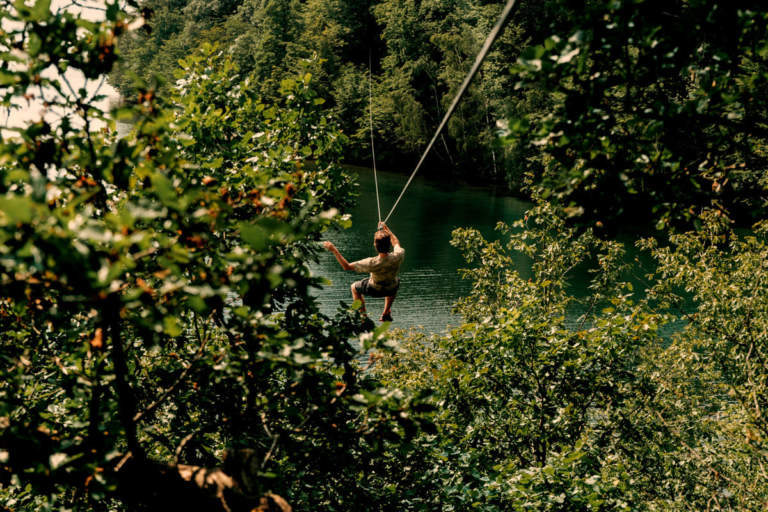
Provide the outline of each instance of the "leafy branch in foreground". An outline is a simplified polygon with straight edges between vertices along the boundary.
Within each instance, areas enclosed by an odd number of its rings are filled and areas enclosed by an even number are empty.
[[[569,207],[570,214],[592,224],[598,219],[615,233],[625,221],[658,221],[659,227],[696,224],[703,207],[715,207],[749,225],[760,214],[766,196],[763,177],[768,157],[768,105],[765,94],[755,93],[765,89],[768,78],[768,12],[763,5],[713,0],[664,2],[645,0],[623,1],[552,2],[549,8],[568,14],[565,21],[554,27],[549,37],[525,49],[513,71],[522,90],[545,95],[549,100],[546,110],[536,109],[511,115],[506,142],[529,157],[527,168],[530,188],[535,194]]]
[[[343,309],[332,319],[320,314],[308,291],[320,282],[307,271],[314,241],[323,230],[348,223],[340,209],[348,205],[352,182],[336,164],[342,137],[320,109],[307,75],[284,83],[282,105],[264,105],[230,62],[211,47],[188,61],[183,86],[172,100],[160,99],[152,86],[139,83],[137,104],[103,113],[87,92],[70,91],[68,74],[80,69],[87,80],[109,70],[114,54],[105,50],[131,20],[113,4],[107,5],[104,22],[88,22],[65,12],[52,13],[44,0],[32,7],[9,7],[2,15],[15,22],[0,43],[18,59],[13,71],[4,71],[0,89],[7,103],[24,100],[41,69],[53,65],[56,73],[39,84],[46,99],[55,91],[59,120],[45,118],[3,136],[0,150],[0,498],[24,511],[60,507],[88,510],[114,508],[137,510],[234,510],[308,508],[345,509],[349,503],[373,502],[380,495],[365,483],[377,469],[377,453],[389,446],[403,446],[422,421],[405,413],[418,399],[382,387],[359,367],[361,351],[382,343],[384,332],[364,333],[358,313]],[[131,133],[121,137],[115,133],[115,119],[131,120]]]
[[[437,409],[437,437],[421,437],[423,477],[410,482],[431,507],[450,505],[455,511],[472,507],[490,510],[625,510],[654,484],[648,480],[654,460],[643,458],[644,446],[633,419],[654,391],[637,366],[660,347],[657,329],[663,317],[645,312],[643,302],[633,298],[633,285],[621,277],[626,269],[622,245],[598,240],[591,232],[579,233],[566,227],[563,213],[541,204],[513,227],[499,224],[502,240],[487,242],[475,229],[456,229],[452,243],[461,249],[471,267],[463,273],[473,281],[472,292],[456,306],[466,321],[448,335],[415,340],[406,344],[404,353],[384,359],[385,367],[380,372],[386,382],[404,382],[412,389],[432,388]],[[576,269],[588,266],[595,271],[586,297],[572,296],[568,287]],[[529,276],[516,268],[521,253],[531,267]]]
[[[651,238],[640,243],[655,266],[645,279],[633,275],[640,263],[628,260],[620,243],[601,241],[590,232],[567,227],[566,213],[542,203],[513,227],[499,224],[501,239],[489,242],[473,229],[456,230],[453,243],[462,250],[470,266],[464,274],[472,280],[472,291],[456,305],[465,322],[446,335],[407,335],[397,353],[384,357],[377,371],[384,383],[399,383],[412,393],[431,389],[436,432],[423,432],[414,440],[415,450],[404,454],[390,453],[391,464],[407,468],[388,479],[410,509],[549,510],[763,510],[768,499],[765,407],[768,394],[766,281],[768,252],[765,221],[756,224],[751,232],[734,232],[730,221],[718,210],[708,210],[700,219],[703,229],[671,235],[665,244]],[[571,280],[589,270],[593,275],[585,293],[574,292]]]
[[[671,487],[677,481],[675,509],[683,509],[679,482],[687,483],[686,501],[700,508],[763,510],[768,502],[766,479],[768,425],[764,412],[768,395],[768,366],[766,360],[768,345],[768,325],[766,285],[768,274],[765,263],[768,253],[765,221],[758,222],[750,233],[735,233],[727,220],[717,211],[708,211],[702,218],[703,228],[699,231],[673,235],[667,247],[648,239],[642,243],[652,251],[659,267],[651,294],[659,305],[684,312],[685,326],[672,337],[670,345],[657,360],[648,362],[648,372],[658,384],[658,395],[654,412],[667,431],[665,442],[670,477],[664,485]]]

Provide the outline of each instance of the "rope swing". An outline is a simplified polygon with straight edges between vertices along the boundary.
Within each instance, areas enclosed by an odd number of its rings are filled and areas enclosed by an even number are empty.
[[[374,144],[373,116],[372,107],[372,66],[371,51],[369,47],[369,107],[370,129],[371,148],[375,185],[378,217],[378,221],[380,224],[382,219],[381,212],[379,194],[379,190],[377,178],[376,162]]]
[[[492,45],[498,37],[509,19],[512,12],[516,4],[516,0],[509,0],[503,10],[499,19],[487,38],[474,63],[464,80],[458,92],[446,113],[427,147],[391,209],[384,220],[385,224],[388,221],[402,198],[414,177],[419,170],[424,161],[447,122],[455,110],[472,80],[477,73],[488,53]],[[381,216],[379,202],[378,182],[376,182],[377,207],[379,207],[379,219],[381,222]],[[372,153],[373,151],[373,140],[372,107],[371,108],[371,135]],[[374,157],[374,176],[376,180],[375,155]],[[369,76],[370,74],[370,51],[369,53]],[[372,102],[372,94],[369,88],[369,92]]]

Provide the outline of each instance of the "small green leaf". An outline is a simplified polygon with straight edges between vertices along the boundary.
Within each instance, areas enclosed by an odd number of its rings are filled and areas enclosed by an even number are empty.
[[[36,57],[40,52],[42,48],[42,39],[36,33],[32,32],[29,36],[27,47],[27,51],[31,57]]]
[[[6,225],[25,224],[31,222],[32,219],[33,207],[31,199],[24,197],[8,197],[4,198],[0,198],[0,225]]]
[[[176,337],[183,333],[178,317],[167,316],[163,318],[164,331],[167,335],[171,337]]]
[[[19,77],[16,75],[7,71],[0,70],[0,86],[5,86],[14,84],[19,81]]]
[[[218,157],[211,161],[204,164],[204,167],[211,169],[217,169],[221,167],[223,163],[223,159],[222,157]]]
[[[182,133],[177,136],[177,140],[185,147],[188,147],[192,145],[196,142],[195,138],[187,134]],[[221,164],[221,159],[217,159],[219,160],[219,167]]]
[[[51,14],[50,9],[51,4],[51,0],[37,0],[34,6],[31,11],[31,17],[36,21],[41,21],[45,20],[49,18]]]
[[[119,13],[120,13],[120,7],[117,1],[107,4],[106,13],[106,19],[110,21],[116,21]]]
[[[257,251],[263,251],[267,246],[267,233],[265,229],[257,225],[242,223],[240,226],[240,231],[241,239]]]

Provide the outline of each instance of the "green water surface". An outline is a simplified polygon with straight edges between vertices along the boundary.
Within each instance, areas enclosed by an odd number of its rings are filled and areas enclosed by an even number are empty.
[[[449,244],[451,233],[456,227],[475,227],[487,237],[495,237],[494,228],[499,220],[510,224],[523,216],[531,204],[512,198],[495,194],[488,188],[465,186],[416,176],[388,223],[407,252],[400,274],[401,287],[393,307],[394,327],[404,328],[421,327],[430,332],[441,332],[449,325],[458,325],[461,319],[450,312],[455,301],[468,291],[470,283],[460,278],[458,269],[466,266],[460,252]],[[368,169],[357,169],[360,197],[352,213],[352,227],[346,231],[329,233],[328,237],[350,262],[376,254],[372,242],[378,220],[373,171]],[[351,303],[350,284],[364,275],[343,271],[331,253],[323,252],[319,264],[312,266],[313,273],[331,280],[332,284],[317,292],[317,299],[323,312],[331,315],[339,306],[340,301]],[[405,183],[407,176],[379,171],[378,176],[382,215],[386,216]],[[366,299],[370,316],[375,320],[379,319],[384,299]],[[527,275],[527,261],[521,255],[518,268],[522,275]]]

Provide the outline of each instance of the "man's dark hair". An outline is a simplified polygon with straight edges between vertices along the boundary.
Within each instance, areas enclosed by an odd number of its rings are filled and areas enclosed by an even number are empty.
[[[376,250],[380,253],[388,253],[391,247],[391,242],[390,235],[382,231],[377,231],[374,237],[374,243]]]

